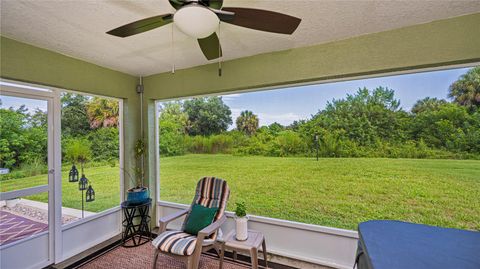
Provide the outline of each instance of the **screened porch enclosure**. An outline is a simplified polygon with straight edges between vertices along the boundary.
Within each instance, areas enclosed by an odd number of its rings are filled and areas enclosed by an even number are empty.
[[[134,254],[139,268],[152,266],[154,250],[150,243],[131,249],[119,248],[125,217],[119,204],[126,200],[127,191],[139,184],[132,177],[138,164],[135,154],[137,141],[144,140],[146,152],[141,164],[144,169],[144,184],[149,190],[152,201],[149,225],[155,234],[161,218],[189,208],[199,176],[189,168],[194,160],[189,155],[162,160],[159,103],[197,97],[225,96],[297,86],[330,83],[460,68],[471,68],[480,65],[480,12],[480,6],[472,4],[469,12],[463,12],[460,7],[431,21],[413,21],[400,27],[386,27],[381,31],[355,35],[349,33],[345,37],[307,46],[297,47],[284,40],[287,50],[265,51],[239,58],[224,58],[222,75],[218,76],[218,62],[194,62],[172,71],[153,72],[157,57],[148,54],[152,47],[135,49],[128,46],[111,48],[115,58],[103,50],[116,44],[103,36],[105,31],[92,19],[84,25],[99,32],[94,35],[103,43],[84,44],[83,55],[72,49],[71,54],[62,49],[73,45],[67,31],[63,31],[60,48],[50,43],[34,42],[11,28],[1,36],[0,107],[14,119],[23,117],[21,121],[11,123],[21,133],[30,134],[22,149],[31,153],[8,165],[10,178],[0,176],[0,251],[2,268],[25,268],[64,267],[93,268],[99,264],[107,265]],[[268,260],[274,268],[352,268],[355,261],[359,235],[351,221],[343,226],[318,224],[325,218],[319,213],[296,219],[280,216],[289,208],[300,207],[295,200],[283,197],[282,203],[266,202],[282,207],[273,215],[253,214],[249,216],[248,228],[264,233],[267,242]],[[228,160],[229,156],[214,160],[206,153],[199,173],[223,173],[215,168],[228,169],[227,165],[237,165],[245,172],[253,167]],[[69,157],[69,145],[90,143],[88,158]],[[234,208],[227,206],[225,223],[220,228],[226,233],[236,229]],[[213,252],[200,255],[201,268],[217,268],[219,259]],[[262,159],[255,167],[274,174],[268,167],[282,164],[278,161]],[[116,113],[99,118],[89,116],[99,107],[108,107]],[[157,265],[179,267],[185,266],[166,256],[160,256]],[[82,21],[72,15],[74,7],[65,2],[66,13],[76,25]],[[241,268],[250,266],[232,261],[229,256],[224,268]],[[184,177],[180,188],[171,187],[175,173]],[[138,54],[144,55],[132,60],[138,64],[126,67],[117,63],[118,58],[128,62]],[[184,221],[180,218],[170,224],[168,229],[181,229]],[[2,7],[2,15],[15,13],[17,6]],[[132,15],[121,13],[130,9],[117,5],[119,16],[132,19]],[[476,220],[473,214],[464,220],[470,230],[479,229],[470,227]],[[106,248],[108,253],[100,259],[91,254]],[[104,59],[92,52],[96,47],[102,48]],[[170,170],[161,165],[184,165]],[[252,194],[263,193],[261,188],[249,190]],[[232,186],[240,189],[242,184],[232,180]],[[92,3],[86,3],[86,10],[93,12]],[[85,112],[77,113],[78,104],[82,105]],[[294,193],[290,183],[285,193]],[[83,173],[88,180],[80,184]],[[27,4],[30,13],[39,15]],[[85,40],[97,40],[87,34]],[[395,169],[404,167],[401,160]],[[319,34],[311,28],[310,35]],[[225,55],[230,50],[226,42]],[[123,265],[133,262],[127,258]],[[236,193],[231,202],[237,202]],[[94,191],[87,194],[90,186]],[[336,192],[334,187],[327,192]]]

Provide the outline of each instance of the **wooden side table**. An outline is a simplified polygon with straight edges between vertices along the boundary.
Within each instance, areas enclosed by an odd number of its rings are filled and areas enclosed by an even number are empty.
[[[240,241],[236,240],[235,235],[235,231],[232,230],[224,237],[223,242],[220,242],[221,246],[220,261],[220,269],[223,269],[223,264],[225,249],[229,249],[233,251],[234,256],[234,260],[236,260],[236,251],[250,252],[252,267],[254,269],[258,269],[258,249],[262,246],[265,265],[265,268],[268,268],[267,257],[267,253],[265,240],[264,236],[261,232],[252,230],[248,230],[248,239],[244,241]]]

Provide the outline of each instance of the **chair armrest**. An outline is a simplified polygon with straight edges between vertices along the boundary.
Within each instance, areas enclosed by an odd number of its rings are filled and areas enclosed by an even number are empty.
[[[200,257],[204,240],[207,237],[219,229],[222,224],[226,221],[226,217],[224,214],[220,219],[214,222],[200,231],[197,235],[197,240],[195,248],[195,252],[194,254],[197,260]]]
[[[202,239],[208,236],[209,236],[220,228],[220,226],[226,221],[226,217],[224,214],[220,219],[214,222],[208,226],[202,229],[198,234],[198,238],[200,238],[201,236]]]
[[[187,214],[189,210],[187,209],[174,213],[160,218],[159,223],[159,228],[160,228],[159,232],[161,233],[165,231],[166,231],[167,225],[174,220],[175,220]]]

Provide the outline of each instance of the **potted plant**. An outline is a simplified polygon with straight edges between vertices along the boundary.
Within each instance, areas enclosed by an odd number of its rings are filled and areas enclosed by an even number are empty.
[[[246,213],[246,206],[245,202],[241,201],[243,202],[237,202],[236,205],[235,213],[236,233],[236,239],[240,241],[243,241],[247,240],[248,236],[248,217]]]
[[[144,157],[146,149],[145,143],[144,143],[143,139],[138,139],[134,147],[136,163],[136,167],[134,168],[135,180],[132,177],[128,172],[124,170],[129,177],[134,187],[129,189],[127,192],[127,201],[132,204],[140,204],[146,202],[149,198],[149,193],[148,189],[144,185],[145,172],[144,171]]]

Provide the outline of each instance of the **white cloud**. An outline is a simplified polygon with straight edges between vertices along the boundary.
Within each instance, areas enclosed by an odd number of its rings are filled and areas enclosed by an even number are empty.
[[[275,122],[279,123],[285,126],[290,124],[294,122],[292,121],[299,120],[303,117],[294,113],[289,112],[289,113],[276,114],[260,113],[258,114],[259,120],[259,125],[261,126],[265,125],[269,125]]]
[[[244,111],[241,109],[235,108],[231,108],[232,115],[231,113],[231,115],[233,123],[234,124],[230,125],[228,129],[231,130],[236,128],[236,123],[235,123],[238,116],[240,115],[241,111]]]
[[[259,121],[259,126],[264,126],[269,125],[275,122],[279,123],[285,126],[289,125],[294,122],[292,121],[299,120],[305,118],[297,114],[291,112],[278,114],[260,113],[253,113],[258,115]],[[235,122],[237,118],[244,109],[232,108],[231,108],[233,124],[230,126],[229,130],[231,130],[235,128]]]
[[[237,98],[241,96],[241,94],[231,94],[227,95],[223,95],[221,96],[224,101],[232,101]]]

